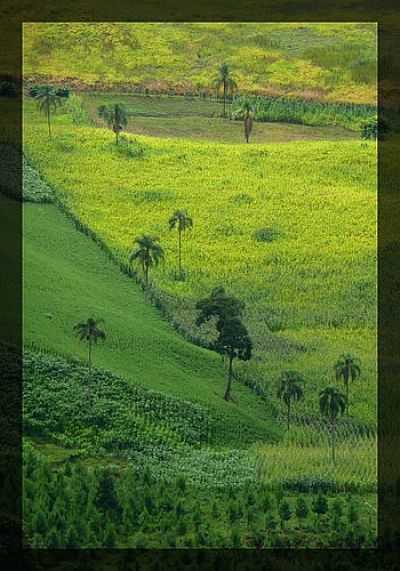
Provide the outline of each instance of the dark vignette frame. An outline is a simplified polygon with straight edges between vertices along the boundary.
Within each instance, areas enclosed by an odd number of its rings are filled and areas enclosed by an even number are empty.
[[[368,569],[396,569],[397,552],[400,548],[400,462],[396,457],[398,434],[396,418],[400,409],[400,390],[397,386],[399,345],[396,328],[400,315],[400,240],[396,234],[396,221],[400,212],[400,200],[397,196],[396,182],[399,178],[400,161],[396,161],[400,145],[394,137],[378,143],[378,371],[378,413],[379,435],[378,465],[379,497],[377,550],[310,550],[306,549],[253,551],[249,550],[76,550],[26,550],[22,555],[21,498],[22,375],[21,370],[22,343],[22,202],[8,203],[7,218],[9,222],[1,242],[7,241],[8,255],[4,257],[0,278],[2,309],[0,320],[0,340],[7,347],[6,358],[1,357],[0,367],[2,374],[2,414],[5,424],[0,424],[0,489],[4,496],[0,504],[0,547],[2,557],[23,559],[25,569],[51,569],[62,568],[97,569],[100,563],[122,570],[197,568],[258,569],[353,569],[359,566]],[[243,0],[237,5],[223,0],[205,1],[196,6],[175,0],[166,1],[160,5],[152,0],[138,5],[129,3],[112,6],[88,0],[76,5],[70,0],[64,0],[64,5],[55,6],[50,0],[45,0],[38,6],[26,2],[19,8],[8,0],[6,6],[0,9],[0,14],[4,17],[0,42],[2,52],[12,56],[13,76],[21,79],[22,63],[22,22],[59,21],[140,21],[345,22],[358,21],[377,22],[379,55],[379,114],[396,120],[400,107],[400,81],[400,59],[395,48],[400,36],[400,15],[384,0],[378,6],[375,0],[355,0],[341,4],[339,0],[327,0],[320,6],[310,0]],[[22,143],[22,118],[21,99],[17,97],[13,113],[1,118],[15,129],[17,147]],[[17,174],[21,191],[22,179],[21,166],[17,164]],[[2,164],[2,176],[10,168],[10,164]],[[7,517],[7,511],[15,515]],[[390,82],[389,88],[381,89]]]

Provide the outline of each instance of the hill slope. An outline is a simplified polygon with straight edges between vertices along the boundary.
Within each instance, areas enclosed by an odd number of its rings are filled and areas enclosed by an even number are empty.
[[[142,291],[133,281],[122,275],[92,241],[75,230],[73,226],[55,206],[24,204],[24,342],[59,354],[86,359],[86,347],[73,334],[73,325],[91,315],[104,318],[107,341],[94,348],[94,365],[121,375],[133,383],[203,404],[219,419],[224,435],[235,442],[238,424],[242,423],[251,440],[268,439],[276,429],[271,428],[271,409],[247,389],[239,384],[235,385],[236,403],[226,403],[222,397],[225,380],[220,358],[214,353],[190,344],[175,333],[169,324],[161,320],[156,309],[145,302]]]
[[[230,65],[235,75],[240,91],[273,95],[286,94],[323,99],[372,103],[376,102],[376,25],[367,23],[357,24],[291,24],[203,23],[144,23],[140,24],[122,23],[35,23],[24,25],[24,73],[26,78],[33,79],[47,78],[89,86],[108,88],[122,85],[156,91],[181,93],[208,90],[219,65],[225,61]]]
[[[255,345],[254,358],[241,372],[254,378],[271,396],[275,396],[275,382],[283,368],[301,370],[307,378],[307,399],[298,409],[318,414],[317,390],[333,380],[333,364],[342,352],[352,352],[362,359],[363,379],[354,390],[353,414],[364,422],[373,423],[376,417],[376,191],[375,145],[357,142],[308,142],[268,145],[228,145],[146,137],[136,137],[145,150],[142,158],[129,158],[115,149],[112,132],[101,129],[72,127],[66,115],[55,117],[53,142],[47,140],[43,118],[27,106],[25,142],[31,158],[75,215],[104,241],[121,261],[125,262],[135,236],[145,232],[159,235],[166,252],[166,263],[152,272],[152,279],[175,319],[193,336],[200,333],[194,325],[194,302],[220,283],[247,303],[246,321]],[[167,221],[174,209],[186,207],[194,218],[194,229],[184,239],[184,265],[188,275],[186,282],[175,281],[177,236],[168,230]]]

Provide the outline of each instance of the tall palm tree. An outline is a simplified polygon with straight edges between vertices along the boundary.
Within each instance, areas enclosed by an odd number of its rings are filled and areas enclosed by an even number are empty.
[[[244,100],[240,108],[244,115],[244,132],[246,141],[248,144],[253,125],[253,109],[251,104],[249,100]]]
[[[319,403],[321,415],[328,419],[330,425],[331,433],[332,458],[334,465],[336,461],[335,455],[336,437],[336,427],[339,416],[343,415],[346,409],[346,398],[344,394],[339,391],[335,386],[328,386],[319,393]]]
[[[129,254],[129,262],[130,264],[135,261],[141,264],[145,281],[146,288],[148,284],[149,268],[156,266],[164,259],[164,251],[159,243],[159,238],[148,235],[143,235],[134,239],[134,243],[138,246]]]
[[[305,382],[303,376],[299,373],[295,371],[283,371],[279,379],[279,384],[277,392],[277,397],[285,402],[287,409],[287,430],[290,431],[291,409],[292,400],[295,402],[304,399],[304,391],[303,387]]]
[[[344,383],[346,392],[347,408],[347,413],[349,406],[349,382],[357,379],[361,375],[360,360],[350,354],[342,354],[334,366],[336,377],[336,381],[342,378]]]
[[[118,146],[120,132],[127,126],[128,121],[128,117],[127,112],[124,106],[120,104],[112,104],[108,105],[103,105],[98,108],[98,115],[107,123],[108,127],[112,129],[115,134],[116,139],[116,143]]]
[[[88,344],[88,356],[89,374],[91,373],[92,361],[92,348],[93,344],[97,344],[98,340],[105,340],[106,334],[99,326],[104,323],[104,319],[96,319],[91,317],[84,321],[80,322],[75,325],[73,329],[78,336],[81,341],[86,341]]]
[[[176,210],[172,216],[169,220],[169,226],[170,230],[177,228],[178,230],[178,263],[179,277],[182,278],[182,234],[188,229],[193,228],[193,221],[191,217],[187,214],[186,210]]]
[[[237,83],[233,78],[228,64],[224,63],[218,68],[218,74],[216,78],[213,83],[214,87],[217,89],[217,93],[219,93],[222,87],[223,93],[223,112],[224,118],[226,115],[226,98],[228,94],[232,95],[233,91],[237,88]]]
[[[42,112],[47,116],[48,129],[49,139],[52,136],[51,131],[51,111],[56,112],[57,108],[61,106],[64,102],[65,98],[58,93],[54,87],[47,85],[38,88],[34,97],[37,101],[39,109]]]

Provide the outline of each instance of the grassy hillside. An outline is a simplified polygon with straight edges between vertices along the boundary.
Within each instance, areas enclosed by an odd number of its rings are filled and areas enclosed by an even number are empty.
[[[225,381],[221,360],[214,353],[190,344],[181,338],[166,322],[161,320],[157,310],[145,302],[141,288],[124,276],[88,238],[76,231],[73,225],[52,205],[35,205],[24,203],[24,341],[27,346],[33,345],[65,356],[86,359],[87,349],[73,334],[72,326],[92,315],[104,318],[107,341],[94,349],[94,362],[97,367],[109,370],[124,377],[136,385],[158,390],[185,399],[199,402],[214,411],[221,430],[221,441],[226,438],[236,440],[235,433],[241,422],[251,433],[251,440],[268,438],[277,430],[272,427],[270,408],[247,389],[237,383],[235,404],[225,402],[222,398]]]
[[[352,352],[362,359],[363,378],[352,389],[351,413],[362,422],[374,423],[376,414],[375,314],[376,204],[375,144],[357,142],[304,142],[282,145],[224,145],[137,136],[137,140],[144,150],[143,158],[129,158],[116,150],[111,131],[86,127],[74,128],[65,114],[55,119],[53,142],[47,139],[45,122],[29,104],[26,108],[25,143],[30,157],[75,215],[105,241],[119,259],[124,263],[135,236],[143,232],[158,234],[166,251],[166,263],[153,273],[155,291],[180,325],[192,335],[200,335],[194,324],[194,302],[219,283],[244,299],[247,305],[246,320],[255,344],[255,355],[250,365],[241,367],[241,374],[256,380],[270,396],[274,396],[276,379],[282,369],[299,369],[307,378],[307,399],[298,411],[317,411],[316,390],[333,380],[333,364],[342,352]],[[194,230],[184,238],[184,265],[188,275],[186,282],[175,281],[177,236],[168,231],[167,221],[174,209],[186,207],[194,218]],[[157,381],[159,388],[184,391],[184,374],[178,377],[169,356],[161,366],[168,367],[168,378],[161,376]],[[126,354],[119,360],[117,343],[107,364],[118,364],[120,373],[131,374],[139,365],[126,366]],[[157,367],[157,361],[143,367],[143,379],[149,378]],[[192,358],[191,349],[185,349],[185,367]],[[119,319],[126,319],[130,301],[124,301],[126,309]],[[197,389],[197,382],[191,382],[189,392]],[[101,312],[103,303],[93,307]]]
[[[139,24],[121,23],[30,23],[24,25],[24,75],[30,79],[48,78],[54,80],[71,82],[77,85],[107,88],[114,86],[178,93],[208,91],[218,66],[225,61],[231,66],[241,92],[277,95],[285,94],[329,100],[352,101],[362,103],[376,103],[376,25],[367,23],[357,24],[317,24],[295,23],[291,24],[203,23],[143,23]]]

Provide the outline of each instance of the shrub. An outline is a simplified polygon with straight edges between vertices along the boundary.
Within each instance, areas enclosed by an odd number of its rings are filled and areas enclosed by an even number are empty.
[[[279,233],[276,229],[267,227],[266,227],[258,229],[254,234],[254,237],[256,241],[261,242],[271,242],[275,240],[279,237]]]

